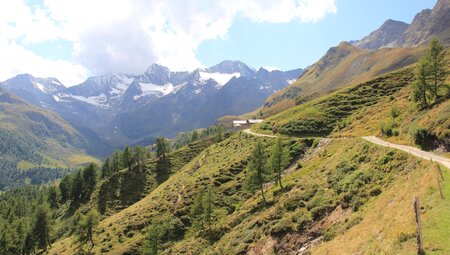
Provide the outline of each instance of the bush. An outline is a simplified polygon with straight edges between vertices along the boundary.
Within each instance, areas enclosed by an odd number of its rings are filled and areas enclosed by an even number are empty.
[[[387,122],[382,122],[380,125],[380,130],[382,133],[384,135],[389,137],[394,135],[395,133],[394,129],[395,127],[395,123],[393,121],[389,121]],[[397,133],[398,135],[398,132]]]
[[[311,215],[314,221],[316,221],[322,218],[328,213],[332,211],[335,207],[333,205],[327,204],[325,205],[319,206],[311,209]]]
[[[282,218],[272,227],[270,233],[273,235],[278,235],[284,233],[291,232],[295,229],[293,229],[293,224],[291,220],[287,218]]]
[[[390,111],[390,115],[393,119],[397,118],[400,114],[400,110],[395,104],[391,109]]]
[[[410,133],[415,143],[423,148],[428,148],[432,147],[433,143],[436,138],[430,131],[422,127],[419,127],[415,126],[410,129]]]

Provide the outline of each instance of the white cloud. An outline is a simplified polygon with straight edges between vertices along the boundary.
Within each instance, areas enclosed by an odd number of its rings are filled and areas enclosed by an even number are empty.
[[[82,81],[87,75],[85,68],[77,64],[62,60],[49,60],[37,55],[34,53],[23,48],[23,47],[13,43],[0,42],[0,65],[1,69],[0,74],[0,82],[22,73],[30,73],[35,76],[40,77],[56,77],[65,85],[75,85]]]
[[[30,72],[37,75],[37,70],[44,74],[44,69],[52,71],[54,76],[61,77],[65,75],[64,81],[74,80],[80,75],[100,74],[109,72],[142,73],[150,63],[157,63],[168,66],[173,69],[184,70],[193,69],[202,65],[196,57],[195,52],[199,45],[206,40],[225,37],[233,22],[238,17],[245,17],[254,22],[278,23],[295,21],[304,22],[316,22],[330,13],[336,13],[335,0],[192,0],[94,0],[45,0],[41,6],[27,6],[23,0],[0,2],[0,41],[7,42],[2,44],[3,51],[12,51],[27,55],[28,59],[14,59],[14,55],[8,54],[11,59],[7,59],[2,55],[5,63],[1,65],[0,78],[13,71],[4,71],[4,64],[14,61],[17,70]],[[74,44],[73,62],[48,60],[20,47],[24,44],[50,41],[56,39],[66,40]],[[74,76],[69,74],[71,66],[74,68]]]

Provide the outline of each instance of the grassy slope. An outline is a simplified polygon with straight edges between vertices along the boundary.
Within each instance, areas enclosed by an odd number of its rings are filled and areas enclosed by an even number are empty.
[[[363,82],[385,73],[401,68],[416,62],[422,51],[422,48],[404,48],[382,49],[374,51],[367,51],[343,42],[339,46],[331,48],[324,57],[312,66],[295,82],[291,85],[268,98],[263,106],[258,109],[253,113],[245,115],[250,116],[262,112],[264,117],[267,117],[283,111],[296,105],[296,100],[307,101],[313,98],[317,98],[330,92],[350,85]]]
[[[102,201],[105,201],[103,210],[105,215],[110,215],[123,209],[140,200],[157,187],[163,180],[156,177],[156,170],[158,163],[154,158],[145,162],[145,171],[141,172],[134,169],[124,169],[110,177],[102,180],[95,191],[91,202],[90,206],[95,207],[101,207],[98,202],[100,192],[103,196]],[[166,168],[166,179],[175,173],[188,163],[196,156],[213,143],[213,140],[208,138],[197,142],[191,143],[169,154],[167,163],[165,164]]]
[[[18,139],[21,139],[31,147],[26,149],[33,150],[39,154],[44,158],[39,162],[21,161],[20,155],[16,155],[16,162],[22,162],[18,165],[28,168],[38,165],[47,166],[59,166],[76,165],[80,163],[98,161],[86,155],[81,148],[85,145],[85,141],[79,133],[58,115],[49,111],[33,106],[13,95],[6,92],[0,91],[0,131],[9,133]],[[14,143],[7,146],[16,146]]]
[[[274,139],[253,137],[243,134],[238,134],[205,150],[142,200],[102,221],[98,229],[96,239],[102,242],[95,247],[94,253],[117,254],[138,254],[146,226],[157,219],[170,219],[185,222],[192,200],[199,188],[208,183],[213,183],[215,227],[222,234],[217,242],[210,242],[200,233],[189,228],[189,223],[184,224],[186,230],[180,237],[162,244],[163,254],[241,254],[245,252],[252,254],[272,254],[275,250],[280,254],[289,254],[314,240],[323,237],[332,240],[313,247],[323,251],[340,244],[337,240],[346,240],[355,245],[341,246],[342,253],[329,253],[336,254],[381,249],[388,245],[387,254],[413,254],[414,242],[412,235],[414,219],[406,211],[411,208],[412,197],[417,194],[427,203],[423,219],[426,247],[437,249],[446,249],[442,236],[435,234],[431,228],[439,228],[443,234],[448,236],[448,223],[437,221],[435,215],[441,215],[447,211],[449,205],[436,200],[437,192],[434,165],[414,159],[407,154],[372,145],[357,138],[332,141],[323,145],[313,154],[302,161],[303,168],[285,175],[283,181],[288,190],[282,192],[272,184],[268,186],[267,194],[270,206],[262,208],[259,193],[253,195],[242,191],[243,165],[256,141],[261,139],[268,147]],[[73,254],[71,239],[67,238],[53,245],[50,254]],[[405,233],[405,240],[400,246],[398,236]],[[390,210],[382,214],[375,214],[376,210]],[[445,189],[449,189],[450,182],[445,178]],[[353,169],[342,175],[343,169]],[[420,190],[415,186],[420,179]],[[354,166],[350,168],[342,167],[347,164]],[[391,215],[387,221],[384,215]],[[364,246],[370,241],[372,246]],[[357,211],[351,209],[356,205]]]
[[[242,185],[238,189],[236,186],[242,178],[243,165],[247,160],[251,150],[258,138],[242,134],[238,134],[218,144],[213,145],[201,153],[143,199],[118,213],[107,218],[101,222],[100,228],[105,231],[99,235],[98,240],[105,240],[102,244],[97,246],[95,250],[108,250],[110,254],[121,254],[129,250],[137,249],[143,238],[145,227],[154,219],[169,215],[187,216],[189,207],[193,200],[199,187],[213,182],[214,194],[218,194],[216,203],[221,203],[221,208],[233,211],[243,198]],[[51,254],[71,254],[70,245],[71,239],[66,239],[54,245]],[[219,194],[229,194],[229,196],[223,196]]]
[[[328,135],[335,129],[337,125],[351,115],[369,106],[373,105],[397,92],[411,83],[414,78],[412,66],[397,71],[386,74],[369,81],[343,89],[329,95],[292,108],[279,114],[273,116],[265,120],[262,124],[258,125],[253,128],[259,132],[276,133],[301,136],[316,135]]]
[[[412,130],[418,127],[425,128],[438,138],[443,140],[450,139],[450,99],[429,109],[418,109],[415,103],[410,100],[411,90],[410,85],[393,94],[393,98],[386,97],[376,104],[361,110],[346,120],[347,125],[341,129],[333,132],[332,136],[338,137],[341,136],[363,136],[372,135],[383,136],[380,130],[380,126],[384,123],[392,122],[394,126],[394,130],[398,131],[399,135],[383,138],[395,143],[409,145],[415,145],[411,135]],[[393,118],[391,112],[393,108],[397,108],[399,115]]]

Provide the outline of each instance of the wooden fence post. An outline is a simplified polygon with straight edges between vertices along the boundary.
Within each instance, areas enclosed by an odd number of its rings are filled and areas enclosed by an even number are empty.
[[[421,227],[420,216],[420,211],[419,198],[416,196],[414,199],[414,206],[415,218],[417,226],[417,253],[418,255],[422,255],[423,254],[422,239]]]
[[[436,167],[439,174],[442,180],[444,180],[444,175],[443,177],[442,169],[441,169],[439,164],[437,163],[436,162]]]

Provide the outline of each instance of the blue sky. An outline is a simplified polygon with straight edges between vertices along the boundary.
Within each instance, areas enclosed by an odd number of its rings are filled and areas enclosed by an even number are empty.
[[[273,67],[285,70],[308,66],[316,61],[331,47],[344,40],[359,39],[376,29],[389,18],[410,23],[415,15],[423,9],[433,7],[437,0],[238,0],[169,0],[157,2],[153,0],[17,0],[0,2],[0,82],[22,72],[41,77],[56,77],[68,86],[83,82],[87,77],[113,72],[120,73],[141,74],[152,63],[162,64],[174,70],[192,70],[199,67],[208,67],[227,59],[240,60],[254,67]]]
[[[330,47],[338,44],[342,41],[360,39],[380,26],[385,20],[390,19],[398,20],[410,23],[414,17],[420,10],[434,7],[435,0],[337,0],[337,14],[331,14],[316,23],[301,23],[294,21],[285,24],[253,23],[248,19],[240,18],[232,25],[226,38],[206,41],[195,51],[200,61],[208,67],[224,59],[236,59],[241,60],[254,67],[267,66],[275,67],[285,70],[308,66],[318,60]]]

